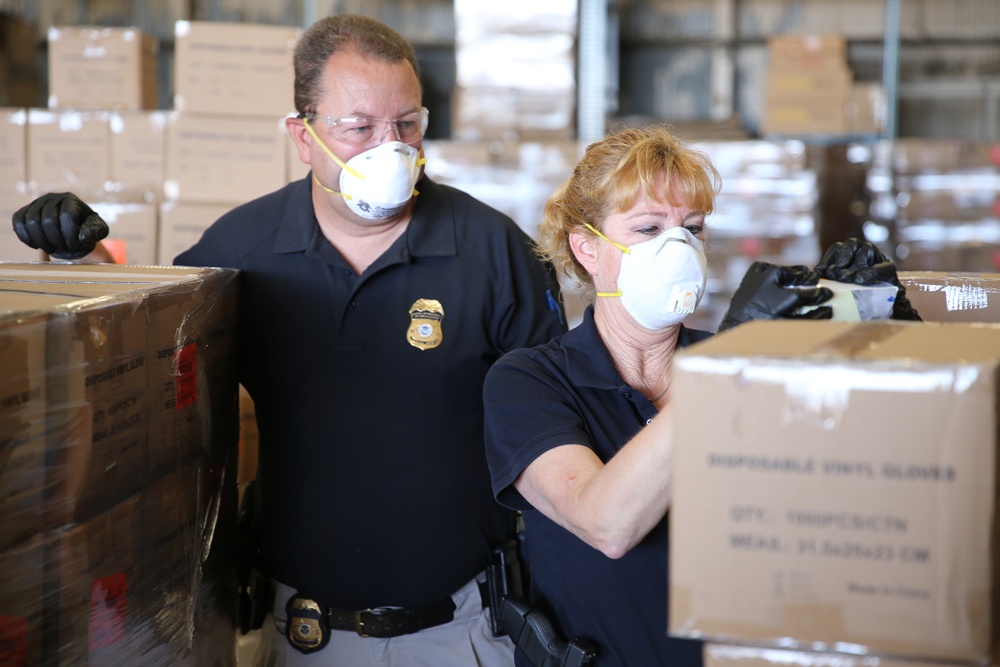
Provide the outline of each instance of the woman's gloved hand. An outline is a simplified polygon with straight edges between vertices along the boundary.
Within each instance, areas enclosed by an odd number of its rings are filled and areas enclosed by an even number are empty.
[[[14,213],[12,217],[14,231],[20,241],[32,248],[39,249],[54,257],[61,259],[80,259],[91,253],[99,241],[108,236],[109,231],[108,224],[74,193],[48,193],[37,198]]]
[[[833,314],[831,306],[820,306],[832,297],[832,291],[827,288],[817,286],[819,277],[815,271],[800,265],[786,266],[757,261],[751,265],[741,282],[719,327],[720,332],[752,320],[769,319],[831,319]],[[807,312],[796,315],[796,309],[807,306],[819,306]]]
[[[907,298],[905,289],[899,282],[896,265],[884,255],[878,247],[868,241],[850,237],[847,241],[833,243],[826,251],[815,269],[820,278],[859,285],[871,285],[879,283],[888,283],[897,286],[897,293],[893,306],[891,319],[921,321],[922,319]]]

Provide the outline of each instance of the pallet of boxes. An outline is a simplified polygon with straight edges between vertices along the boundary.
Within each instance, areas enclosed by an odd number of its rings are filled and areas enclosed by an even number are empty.
[[[1000,275],[903,272],[899,278],[925,321],[764,321],[745,324],[683,351],[674,360],[677,422],[670,555],[669,635],[704,639],[707,667],[881,667],[995,664],[1000,618],[998,492],[1000,414]]]
[[[6,217],[44,192],[74,192],[90,204],[109,224],[110,232],[102,247],[108,254],[98,259],[124,264],[170,265],[178,253],[191,247],[210,224],[230,209],[304,176],[308,168],[299,161],[283,123],[294,107],[292,50],[301,30],[293,27],[178,20],[175,25],[171,109],[158,109],[157,63],[161,52],[155,38],[138,29],[94,26],[51,27],[47,32],[49,93],[46,108],[0,108],[0,173],[12,189],[0,193],[0,212]],[[0,227],[0,261],[35,261],[38,255],[18,242],[8,225]]]
[[[235,579],[233,572],[236,506],[236,452],[239,427],[235,335],[237,272],[231,270],[50,263],[0,263],[0,602],[0,663],[7,665],[235,665]]]
[[[854,73],[849,64],[846,38],[839,34],[788,34],[771,36],[768,40],[768,69],[761,132],[766,135],[871,135],[880,133],[884,115],[884,98],[880,83],[854,81]]]

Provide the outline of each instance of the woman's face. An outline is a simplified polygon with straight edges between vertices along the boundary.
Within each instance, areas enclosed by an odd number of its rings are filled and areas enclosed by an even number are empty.
[[[649,240],[658,236],[668,229],[674,227],[684,227],[693,235],[704,242],[706,212],[693,210],[686,205],[675,206],[665,201],[658,201],[641,190],[630,207],[625,211],[613,213],[606,218],[601,231],[606,236],[613,241],[626,247]],[[597,275],[603,275],[607,277],[602,283],[610,286],[617,277],[623,252],[613,245],[602,240],[597,240],[599,263],[599,273],[595,275],[595,284],[601,292],[601,286],[596,284]],[[663,192],[662,187],[658,182],[656,192]],[[613,279],[608,283],[607,278]]]

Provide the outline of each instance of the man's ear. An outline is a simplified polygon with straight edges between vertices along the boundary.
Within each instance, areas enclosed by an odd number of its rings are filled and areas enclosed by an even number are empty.
[[[298,118],[289,116],[285,120],[286,129],[296,148],[297,153],[300,160],[303,164],[311,165],[311,154],[310,149],[312,142],[312,138],[304,124],[303,120]]]

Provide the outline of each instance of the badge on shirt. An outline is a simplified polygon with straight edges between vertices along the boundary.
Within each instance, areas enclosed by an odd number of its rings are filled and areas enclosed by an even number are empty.
[[[434,348],[440,345],[443,339],[441,324],[444,314],[443,307],[439,301],[431,299],[418,299],[410,308],[409,312],[411,320],[406,336],[409,343],[413,346],[421,350]]]

